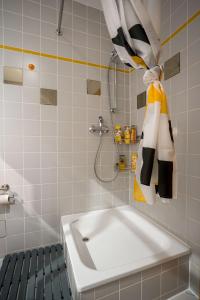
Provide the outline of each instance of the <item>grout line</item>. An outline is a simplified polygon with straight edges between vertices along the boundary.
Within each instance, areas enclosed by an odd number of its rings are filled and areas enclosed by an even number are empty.
[[[184,23],[179,27],[178,27],[176,31],[174,32],[167,38],[161,43],[161,46],[164,46],[165,45],[171,40],[180,32],[184,29],[196,19],[200,16],[200,10],[197,11],[197,12]]]
[[[114,68],[110,68],[109,66],[93,63],[86,61],[64,57],[56,55],[39,52],[27,49],[15,47],[8,45],[0,44],[0,49],[10,50],[11,51],[22,52],[26,54],[30,54],[48,58],[60,60],[77,64],[88,65],[86,66],[93,67],[103,69],[109,69],[114,70]],[[184,29],[190,24],[197,19],[200,15],[200,10],[197,11],[197,12],[184,23],[174,32],[160,44],[162,48],[165,45],[171,40],[180,32]],[[133,68],[129,70],[118,68],[120,69],[117,69],[118,72],[127,73],[131,73],[135,70]],[[40,35],[41,37],[41,32]]]
[[[72,161],[71,168],[72,172],[71,195],[71,202],[70,207],[71,213],[75,213],[74,193],[74,171],[73,154],[72,156]],[[74,40],[74,34],[73,30],[74,26],[74,2],[72,1],[72,36],[72,44],[73,46]],[[72,102],[73,104],[74,96],[74,79],[73,79],[75,71],[74,70],[74,65],[72,65]],[[74,116],[73,114],[75,110],[74,106],[72,105],[71,111],[72,117],[71,121],[73,125],[74,123]],[[74,134],[74,127],[72,124],[72,138],[73,140]],[[74,49],[72,46],[72,58],[74,57]],[[74,150],[74,144],[72,139],[72,153]],[[78,195],[77,197],[79,197]]]
[[[22,182],[22,193],[24,199],[24,192],[25,174],[25,162],[24,149],[25,145],[24,126],[23,127],[24,123],[23,117],[24,115],[24,91],[22,88],[22,95],[21,93],[22,98],[21,105],[22,125],[22,133],[21,131],[22,137],[22,177],[23,175]],[[26,240],[25,236],[26,232],[25,213],[25,211],[24,204],[22,205],[23,207],[23,229],[24,239],[23,237],[24,245],[24,249],[25,251],[26,244]],[[21,18],[22,26],[22,33],[23,33],[24,24],[23,15],[23,4],[22,7],[22,14]],[[24,42],[24,35],[22,34],[22,46]],[[23,58],[23,68],[24,66],[24,56]],[[6,120],[6,117],[5,118]]]
[[[5,112],[5,89],[3,85],[2,96],[2,101],[3,117],[2,122],[3,130],[4,132],[5,124],[5,118],[4,120]],[[6,208],[4,208],[4,219],[6,220],[5,223],[6,227],[5,228],[5,251],[7,254],[8,250],[8,242],[7,229],[6,231],[7,225],[7,215]],[[3,179],[5,182],[6,176],[6,168],[5,157],[5,153],[4,150],[2,156],[3,160]],[[1,7],[2,11],[2,23],[4,23],[3,6],[3,0],[2,3]],[[3,50],[2,57],[2,63],[4,63],[5,59],[5,54]],[[2,35],[3,33],[2,39],[4,43],[5,36],[5,33],[3,29]],[[4,145],[5,143],[5,137],[6,136],[2,135],[2,141]]]
[[[77,64],[85,65],[91,67],[103,69],[109,70],[107,69],[114,70],[114,68],[104,65],[102,65],[86,61],[65,57],[52,54],[49,54],[41,52],[31,50],[23,48],[15,47],[8,45],[0,44],[0,49],[8,50],[11,51],[22,52],[22,53],[34,55],[42,57],[64,61]],[[130,73],[130,71],[125,69],[122,69],[118,68],[117,71],[119,72],[126,73]]]
[[[187,217],[189,221],[190,220],[193,222],[198,224],[199,225],[200,225],[200,221],[195,219],[188,215]],[[193,244],[198,245],[197,243],[193,242],[192,241]]]
[[[88,185],[90,174],[90,167],[91,165],[89,163],[89,154],[88,147],[89,149],[89,144],[88,133],[85,138],[86,142],[86,162],[87,162],[85,167],[86,169],[86,173],[85,171],[86,179],[84,175],[84,183],[86,186],[86,192],[89,196],[89,183]],[[89,8],[90,7],[86,6],[86,46],[87,44],[86,50],[86,54],[87,60],[89,57],[88,39],[89,31],[89,21],[88,17],[89,13]],[[86,89],[87,87],[87,79],[89,79],[90,78],[89,73],[88,66],[86,69],[85,67],[84,77],[85,75]],[[85,114],[87,130],[89,127],[89,116],[88,109],[86,109]],[[89,205],[88,196],[86,201],[85,206],[87,210],[90,210]],[[89,96],[86,91],[86,98],[87,108],[88,106]],[[101,30],[99,36],[100,40],[100,44],[99,51],[101,48]],[[95,288],[94,290],[94,298],[95,296]],[[99,27],[100,25],[101,20],[100,18]],[[100,65],[101,63],[101,57],[100,59]],[[75,169],[73,165],[73,170]],[[101,72],[101,70],[98,71]],[[75,109],[74,106],[73,109]],[[73,18],[74,20],[74,15]],[[86,183],[87,181],[87,185]]]
[[[53,10],[57,10],[55,11],[59,12],[59,9],[56,8],[45,4],[41,4],[41,7],[49,8]],[[4,9],[4,11],[10,13],[20,16],[21,14],[18,12],[12,11],[14,10]],[[25,17],[30,18],[30,19],[38,21],[39,19],[39,18],[28,15],[25,15]],[[86,20],[86,18],[75,13],[74,12],[74,16],[79,18],[83,20]],[[56,25],[58,24],[50,21],[43,20],[45,21],[42,21],[42,23],[48,23],[52,25]],[[72,15],[72,12],[69,12],[64,10],[64,13],[68,15]],[[98,24],[102,23],[96,20],[92,20],[91,22],[93,22],[97,24]],[[38,4],[38,1],[34,1],[30,0],[29,1],[35,4]],[[66,29],[66,26],[62,26],[62,28],[65,27]],[[105,25],[107,24],[103,23],[101,24]],[[72,28],[71,26],[70,28]]]
[[[159,276],[160,280],[160,296],[163,296],[168,294],[169,292],[163,293],[162,295],[161,290],[161,275],[166,272],[167,272],[176,268],[178,269],[178,266],[186,263],[184,263],[184,262],[182,263],[178,263],[176,267],[174,267],[174,266],[166,270],[159,272],[148,277],[143,279],[142,278],[138,281],[125,287],[121,288],[120,283],[120,278],[119,281],[119,292],[127,289],[133,286],[135,286],[139,284],[141,285],[141,294],[142,292],[142,283],[147,280],[149,280],[151,279]],[[99,298],[98,298],[99,300],[102,299],[102,300],[108,296],[112,295],[117,293],[117,290],[114,291]],[[177,279],[177,287],[174,289],[170,291],[171,292],[175,291],[179,288],[178,281],[178,276]],[[142,293],[141,296],[142,298]],[[183,284],[182,286],[184,286]],[[142,272],[141,273],[142,275]]]
[[[107,298],[109,296],[115,295],[118,294],[117,290],[114,291],[101,297],[96,298],[95,296],[95,300],[103,300]],[[94,290],[95,292],[95,289]],[[119,292],[120,294],[120,291]]]
[[[57,184],[56,193],[57,206],[56,219],[56,223],[58,222],[59,225],[59,220],[61,220],[61,203],[59,193],[59,169],[60,171],[59,164],[59,138],[60,140],[59,131],[59,110],[58,106],[59,102],[58,93],[57,94],[57,103],[58,103],[56,107],[56,140],[57,146],[56,151],[57,149],[56,158],[56,186]],[[56,64],[56,80],[57,90],[58,92],[59,80],[59,63],[57,59]],[[61,226],[59,226],[58,229],[58,234],[56,231],[56,238],[60,243],[61,241],[61,234],[62,236],[61,230]],[[59,51],[58,43],[58,39],[59,37],[57,33],[56,35],[56,46],[57,56],[58,54],[58,49]],[[58,10],[58,3],[59,5],[58,1],[56,7]],[[58,13],[57,15],[57,23],[58,21]]]
[[[186,43],[187,41],[186,54],[186,65],[187,69],[186,76],[186,156],[190,155],[189,150],[189,133],[193,134],[188,130],[190,129],[189,122],[189,48],[192,46],[188,44],[189,40],[189,38],[188,27],[186,32],[187,36],[186,39],[187,37]],[[188,180],[190,175],[188,159],[186,159],[185,170],[185,176],[187,176],[186,184],[186,188],[185,192],[186,196],[186,205],[184,214],[186,219],[185,226],[184,224],[185,234],[185,238],[187,241],[190,240],[189,235],[189,222],[188,222],[191,211],[190,196],[190,191],[191,187],[189,187],[189,184],[190,180]],[[188,284],[190,287],[191,277],[191,271],[190,267],[191,257],[189,259],[189,269]],[[187,0],[187,16],[188,18],[189,10],[189,4]],[[192,16],[193,19],[196,14]],[[200,11],[196,12],[198,13],[199,12],[200,14]]]
[[[40,145],[39,146],[39,160],[40,169],[39,173],[40,179],[39,177],[40,187],[40,207],[41,217],[43,214],[43,188],[41,183],[42,173],[42,153],[46,153],[43,151],[42,150],[42,130],[41,126],[42,116],[42,108],[40,104],[39,111],[39,121],[40,125],[39,129],[40,133],[39,140]],[[44,245],[44,227],[43,229],[41,225],[41,230],[40,230],[38,235],[40,240],[40,245]],[[39,36],[40,46],[40,51],[41,49],[41,39],[42,41],[41,34],[41,13],[42,15],[41,0],[40,2],[40,18],[39,22],[40,22]],[[41,86],[41,76],[39,76],[39,89]],[[40,65],[39,72],[41,68],[41,63]]]
[[[200,199],[195,197],[191,197],[189,194],[190,197],[189,198],[195,201],[200,202]]]
[[[122,280],[127,277],[121,277],[123,278],[119,278],[119,288],[120,292],[122,290],[124,290],[130,287],[135,286],[139,284],[141,284],[142,280],[143,279],[140,279],[136,282],[133,283],[121,288],[120,281],[121,283],[121,279]],[[137,274],[136,272],[135,274]]]

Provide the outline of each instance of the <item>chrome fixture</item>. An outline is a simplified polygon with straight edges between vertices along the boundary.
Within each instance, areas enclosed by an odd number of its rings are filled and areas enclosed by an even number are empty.
[[[116,113],[117,107],[117,63],[118,55],[115,49],[113,49],[111,53],[110,64],[109,62],[108,78],[108,90],[109,100],[110,112],[112,113]],[[111,91],[111,79],[113,79],[113,88]]]
[[[106,125],[102,124],[104,123],[103,117],[101,116],[99,116],[99,125],[91,125],[90,129],[89,127],[89,132],[93,134],[97,134],[97,135],[101,136],[105,134],[109,133],[109,129]]]
[[[64,4],[64,0],[61,0],[60,5],[59,15],[58,24],[57,30],[56,30],[58,35],[61,36],[63,35],[63,33],[61,29],[62,20],[63,14]]]
[[[107,80],[108,96],[108,102],[109,110],[110,114],[111,130],[106,126],[105,127],[104,122],[102,116],[99,116],[99,125],[97,126],[93,125],[89,128],[89,132],[94,134],[98,134],[99,136],[99,143],[95,157],[94,163],[93,168],[94,166],[94,172],[95,176],[100,182],[105,183],[113,182],[117,177],[119,173],[119,168],[116,168],[116,162],[113,166],[113,171],[114,173],[112,178],[108,178],[108,179],[103,178],[98,174],[97,165],[100,155],[103,144],[103,138],[104,134],[111,132],[114,140],[114,121],[113,116],[114,114],[117,110],[117,100],[116,102],[117,94],[117,66],[118,56],[116,50],[114,49],[111,54],[109,66],[107,76],[108,82]],[[114,86],[113,97],[111,94],[111,73],[112,71]],[[120,153],[118,144],[115,143],[115,145],[117,156],[117,161],[119,161]]]
[[[15,204],[15,194],[10,191],[10,186],[7,184],[2,184],[4,185],[0,185],[0,197],[2,197],[6,196],[6,200],[5,203],[3,198],[3,203],[1,200],[1,205],[11,205]],[[7,220],[5,219],[0,219],[0,238],[5,238],[7,235]],[[3,230],[3,234],[2,232]]]
[[[8,203],[6,203],[10,205],[15,204],[15,197],[14,193],[10,191],[10,186],[8,184],[4,184],[0,186],[0,196],[3,195],[7,195],[8,197]]]
[[[0,191],[6,192],[9,191],[10,187],[8,184],[4,184],[0,186]]]

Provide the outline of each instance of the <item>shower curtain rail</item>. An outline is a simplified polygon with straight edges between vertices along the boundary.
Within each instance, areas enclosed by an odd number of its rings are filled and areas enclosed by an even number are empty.
[[[61,0],[60,3],[59,17],[58,21],[58,25],[57,30],[56,29],[58,35],[61,36],[62,36],[63,33],[61,29],[62,20],[63,14],[64,4],[64,0]]]

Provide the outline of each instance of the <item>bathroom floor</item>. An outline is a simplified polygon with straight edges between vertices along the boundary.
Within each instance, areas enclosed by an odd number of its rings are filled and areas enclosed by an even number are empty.
[[[193,300],[200,299],[196,297],[190,290],[187,290],[169,299],[170,300]]]
[[[8,299],[37,299],[56,300],[60,299],[67,300],[71,299],[66,272],[66,267],[61,244],[55,244],[57,245],[48,246],[44,248],[40,248],[12,254],[5,256],[0,271],[0,298],[5,300]]]

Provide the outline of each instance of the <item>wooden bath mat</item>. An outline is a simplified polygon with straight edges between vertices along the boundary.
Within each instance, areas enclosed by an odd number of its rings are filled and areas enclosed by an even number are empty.
[[[66,270],[66,265],[64,259],[62,246],[58,244],[51,246],[13,254],[5,256],[0,271],[0,300],[69,300],[71,299]]]

